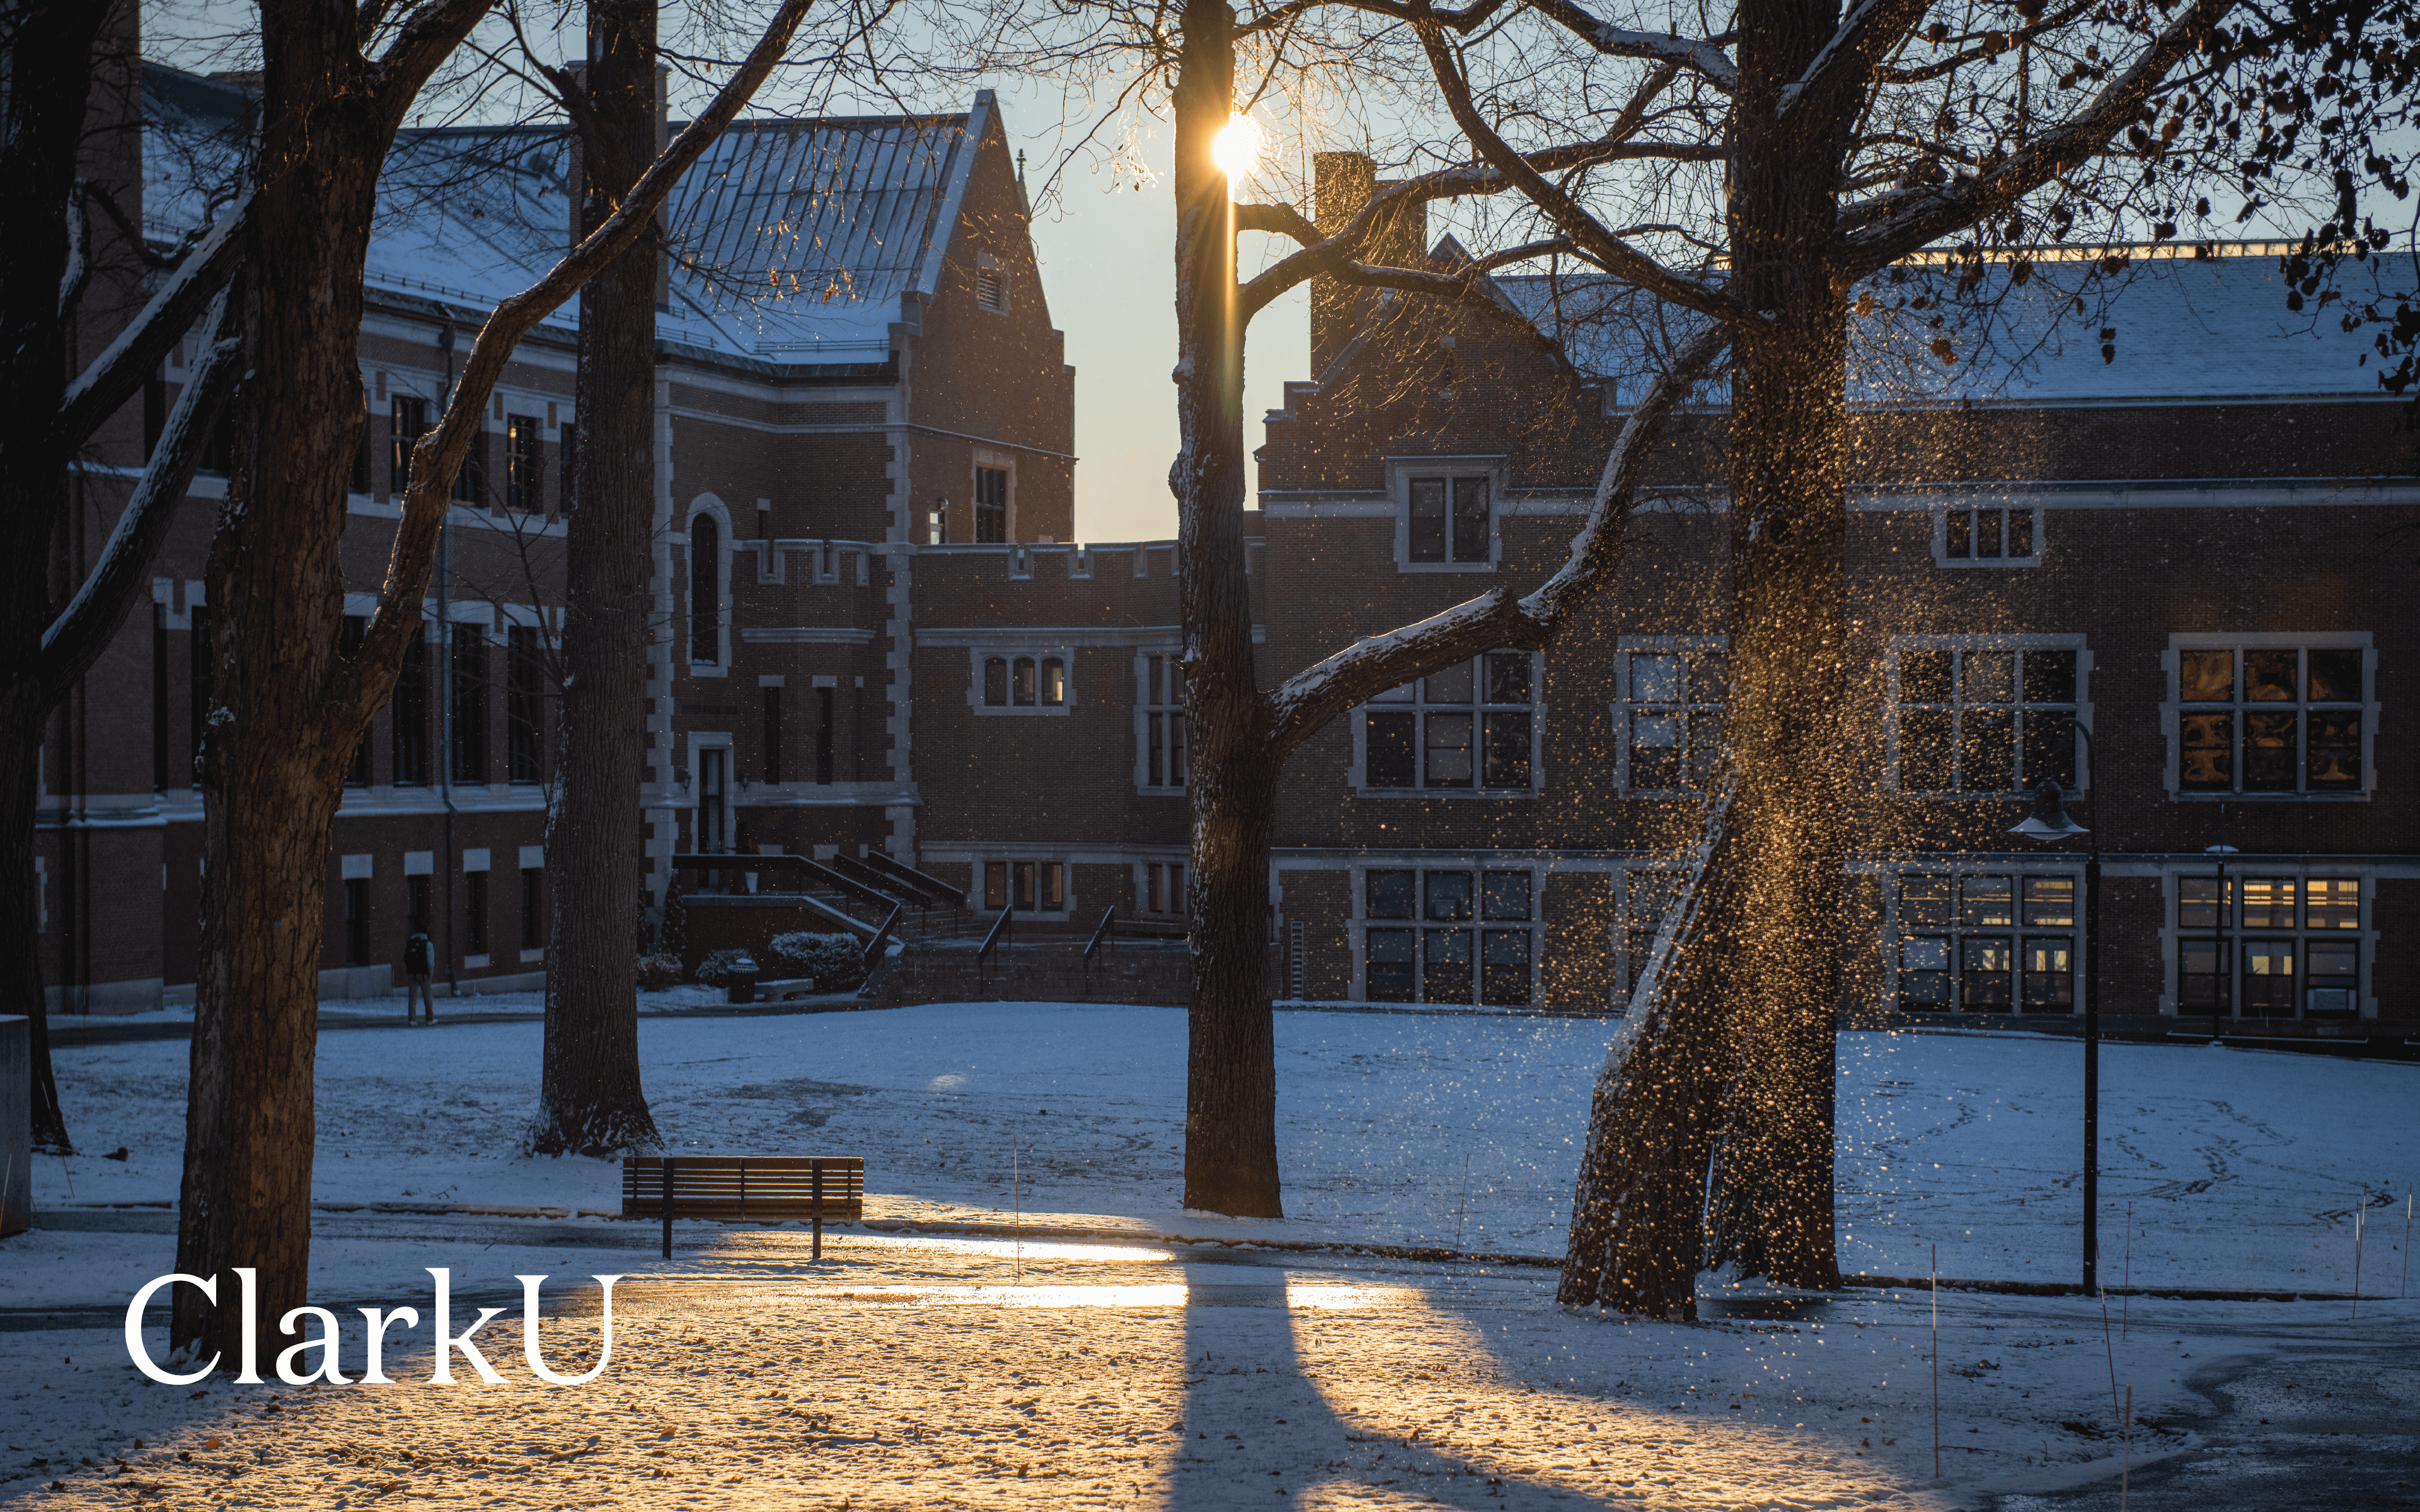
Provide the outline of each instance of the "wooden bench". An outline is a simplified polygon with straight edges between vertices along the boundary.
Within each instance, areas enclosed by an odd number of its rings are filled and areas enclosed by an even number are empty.
[[[813,1256],[820,1260],[822,1223],[860,1219],[863,1211],[863,1159],[860,1157],[681,1155],[677,1156],[628,1156],[624,1161],[622,1215],[626,1218],[660,1217],[663,1227],[663,1256],[672,1257],[672,1221],[676,1217],[742,1222],[778,1222],[793,1218],[810,1218],[814,1227]]]

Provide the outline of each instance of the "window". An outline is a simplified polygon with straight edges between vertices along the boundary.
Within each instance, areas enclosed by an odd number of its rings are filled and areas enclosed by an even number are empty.
[[[948,544],[948,500],[944,498],[938,501],[935,508],[926,513],[926,533],[928,546],[943,546]]]
[[[540,781],[544,701],[544,665],[538,627],[516,625],[507,629],[507,781],[514,783],[533,783]]]
[[[1058,861],[1000,860],[983,862],[984,907],[995,911],[1012,906],[1016,912],[1057,912],[1065,910],[1064,864]]]
[[[524,951],[543,949],[546,936],[546,921],[542,908],[543,868],[525,868],[520,871],[520,949]]]
[[[974,498],[975,543],[980,544],[1005,544],[1009,539],[1009,471],[1003,468],[977,467],[975,471]]]
[[[1951,506],[1936,511],[1935,560],[1937,565],[1994,566],[2024,566],[2040,564],[2042,520],[2032,505],[2008,506],[1971,504]]]
[[[1534,877],[1528,871],[1368,869],[1360,878],[1364,996],[1371,1001],[1452,1003],[1520,1008],[1532,1002],[1534,984]]]
[[[728,816],[725,780],[728,751],[723,748],[708,748],[698,750],[698,807],[696,820],[696,838],[699,854],[719,854],[728,849]]]
[[[473,430],[460,470],[456,475],[451,495],[452,501],[478,507],[484,502],[486,494],[486,453],[488,438],[484,430]]]
[[[485,958],[489,952],[489,873],[483,870],[466,872],[465,879],[466,925],[464,939],[466,956]]]
[[[370,734],[366,730],[357,744],[348,768],[345,780],[348,787],[366,787],[371,779]],[[356,658],[365,641],[367,616],[345,615],[340,634],[340,655],[349,661]]]
[[[344,964],[349,967],[369,965],[369,881],[365,878],[349,878],[344,880]]]
[[[1143,912],[1163,915],[1183,915],[1188,911],[1185,889],[1185,866],[1181,863],[1154,863],[1144,864]]]
[[[834,779],[835,721],[835,689],[830,687],[820,687],[815,689],[817,711],[817,727],[815,751],[815,781],[821,785],[830,785]]]
[[[2358,644],[2184,646],[2174,650],[2177,791],[2185,795],[2358,794],[2365,791],[2367,651]]]
[[[2073,1012],[2076,1006],[2077,879],[2072,874],[1903,874],[1899,880],[1896,903],[1898,1002],[1902,1011],[1990,1012]]]
[[[170,693],[170,656],[168,638],[168,605],[155,602],[152,614],[151,703],[152,768],[155,791],[163,791],[168,784],[170,768],[168,726]]]
[[[393,780],[396,785],[422,785],[427,782],[428,665],[427,627],[416,626],[406,645],[392,700],[391,744]]]
[[[1483,476],[1416,476],[1408,479],[1404,560],[1414,563],[1450,564],[1487,564],[1493,561],[1493,526],[1490,501],[1491,479]]]
[[[406,876],[407,903],[406,935],[433,933],[432,878],[424,872]]]
[[[1363,710],[1361,785],[1364,791],[1419,790],[1431,793],[1488,793],[1499,795],[1535,792],[1537,661],[1529,652],[1492,652],[1374,698]]]
[[[2078,788],[2077,746],[2071,717],[2080,709],[2078,648],[1907,641],[1893,646],[1895,782],[1900,792],[2006,795],[2025,793],[2049,779],[2071,791]]]
[[[765,782],[778,787],[783,779],[783,687],[776,685],[761,687],[763,748],[762,766]]]
[[[576,446],[577,429],[573,423],[566,421],[559,424],[558,459],[559,477],[558,486],[562,512],[568,514],[574,507],[577,450]]]
[[[506,424],[506,509],[516,512],[534,513],[543,511],[540,422],[533,416],[508,415]]]
[[[428,429],[427,399],[398,394],[391,398],[391,432],[390,493],[399,495],[407,491],[410,484],[412,446]]]
[[[1729,664],[1718,641],[1673,639],[1621,652],[1617,690],[1623,696],[1613,709],[1619,786],[1633,793],[1675,793],[1704,788],[1711,782],[1723,749]]]
[[[454,782],[482,786],[488,782],[489,652],[486,629],[478,625],[458,623],[452,626],[450,693],[450,715]]]
[[[213,689],[214,661],[209,606],[196,603],[189,606],[189,671],[188,686],[191,780],[194,787],[201,785],[198,764],[203,752]]]
[[[1184,789],[1187,779],[1187,734],[1185,703],[1185,671],[1179,656],[1164,654],[1142,656],[1142,684],[1140,712],[1141,722],[1142,788],[1169,791]]]
[[[689,660],[697,664],[718,664],[720,633],[720,541],[718,521],[711,515],[700,515],[691,521],[690,548],[690,603]]]
[[[2361,1001],[2362,885],[2360,878],[2229,874],[2223,880],[2215,874],[2176,878],[2177,1011],[2184,1015],[2329,1019],[2359,1017]]]
[[[1682,871],[1631,870],[1625,875],[1621,945],[1622,949],[1622,1008],[1626,1011],[1628,1000],[1652,959],[1654,944],[1672,907],[1677,903],[1687,879]]]
[[[1071,694],[1066,652],[1035,651],[986,653],[978,657],[976,671],[981,712],[1063,714],[1070,713]]]
[[[975,279],[978,302],[985,310],[1005,314],[1009,308],[1009,287],[1007,271],[1001,259],[988,253],[978,253]]]

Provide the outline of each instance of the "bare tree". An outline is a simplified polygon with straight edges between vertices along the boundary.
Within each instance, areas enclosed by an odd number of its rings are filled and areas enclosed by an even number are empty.
[[[137,130],[132,12],[85,0],[32,0],[0,9],[0,51],[8,58],[8,81],[0,93],[0,192],[11,207],[11,253],[0,272],[0,853],[20,858],[0,869],[0,1011],[30,1017],[33,1131],[37,1147],[67,1154],[72,1147],[52,1072],[34,856],[42,734],[50,716],[111,640],[147,583],[147,571],[240,370],[240,345],[224,338],[212,301],[238,264],[248,198],[231,207],[198,242],[157,270],[105,179],[84,177],[92,147],[86,117],[116,118],[100,146],[123,148],[108,135]],[[89,566],[66,557],[72,577],[55,586],[51,576],[71,504],[70,469],[195,322],[204,321],[206,352],[165,423],[107,541]],[[156,271],[160,286],[138,309],[110,308],[101,290]],[[117,326],[124,328],[78,371],[75,332]]]
[[[240,1263],[256,1269],[258,1317],[276,1319],[304,1301],[308,1264],[318,975],[325,859],[345,770],[376,709],[389,698],[410,637],[416,632],[451,490],[495,383],[520,339],[539,319],[644,237],[659,205],[780,61],[812,0],[781,0],[762,38],[714,99],[657,160],[608,219],[531,287],[500,302],[480,330],[441,424],[418,442],[378,606],[353,656],[339,653],[341,497],[366,421],[358,364],[365,266],[380,169],[418,93],[488,9],[488,0],[431,0],[399,16],[343,0],[270,0],[260,8],[263,80],[258,194],[248,225],[244,334],[252,377],[209,573],[217,674],[203,760],[207,869],[178,1265],[218,1289],[179,1288],[170,1336],[179,1350],[225,1350],[244,1325],[230,1271]]]

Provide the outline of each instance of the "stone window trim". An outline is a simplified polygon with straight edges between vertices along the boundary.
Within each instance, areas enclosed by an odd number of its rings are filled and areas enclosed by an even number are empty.
[[[2165,749],[2164,783],[2169,799],[2181,802],[2335,803],[2369,802],[2375,795],[2379,777],[2374,744],[2382,706],[2377,696],[2378,656],[2371,631],[2315,631],[2311,632],[2211,633],[2174,632],[2160,657],[2165,695],[2158,710]],[[2249,651],[2358,650],[2362,653],[2361,744],[2362,786],[2354,790],[2271,792],[2242,789],[2238,761],[2238,786],[2232,791],[2188,792],[2182,788],[2182,717],[2185,711],[2180,696],[2181,651],[2232,649],[2238,653],[2240,680],[2242,653]],[[2304,711],[2310,701],[2302,699],[2276,707]],[[2241,687],[2234,707],[2239,713],[2251,705],[2241,698]],[[2298,783],[2304,779],[2298,760]]]
[[[1011,545],[1018,542],[1017,471],[1015,454],[978,445],[973,449],[968,478],[970,531],[968,538],[972,544]],[[992,473],[1004,475],[995,482],[985,477]]]
[[[1073,645],[1035,645],[1007,647],[977,646],[969,648],[970,673],[968,697],[969,708],[979,717],[1067,716],[1075,711],[1077,696],[1074,681],[1076,663]]]
[[[1537,1006],[1542,984],[1541,953],[1546,931],[1543,904],[1549,864],[1529,857],[1506,855],[1450,856],[1407,853],[1382,862],[1357,863],[1350,866],[1350,1001],[1405,1001],[1372,998],[1369,973],[1371,930],[1409,932],[1415,943],[1412,1001],[1498,1006],[1513,1011]],[[1435,998],[1427,995],[1421,935],[1435,925],[1475,933],[1467,968],[1473,980],[1467,997]],[[1526,933],[1528,980],[1527,1002],[1515,1005],[1485,1005],[1484,940],[1484,932]],[[1434,921],[1426,918],[1428,877],[1434,873],[1457,873],[1473,877],[1474,896],[1469,918]],[[1413,918],[1373,919],[1369,915],[1372,872],[1412,872],[1414,876]],[[1483,918],[1484,875],[1525,876],[1528,883],[1527,919]]]
[[[1387,501],[1394,520],[1394,559],[1397,572],[1412,574],[1493,573],[1497,570],[1502,554],[1502,521],[1510,487],[1510,457],[1499,455],[1403,456],[1386,458]],[[1414,479],[1482,479],[1488,502],[1487,548],[1484,560],[1455,560],[1451,548],[1450,480],[1448,485],[1447,561],[1412,561],[1411,495]]]
[[[1614,912],[1608,927],[1615,970],[1608,987],[1608,1004],[1614,1017],[1627,1016],[1639,981],[1659,945],[1671,949],[1665,939],[1670,904],[1679,899],[1688,883],[1689,870],[1682,861],[1658,861],[1618,866],[1609,873],[1614,894]]]
[[[1992,635],[1893,635],[1885,655],[1885,785],[1891,793],[1935,801],[2008,801],[2026,797],[2039,781],[2021,770],[2019,784],[2010,789],[1907,788],[1901,781],[1901,710],[1900,671],[1902,654],[1911,651],[1994,652],[2065,651],[2074,653],[2074,701],[2038,705],[2061,717],[2071,712],[2087,732],[2096,728],[2090,681],[2095,663],[2085,634],[2029,632]],[[2084,738],[2072,736],[2075,784],[2065,791],[2079,795],[2090,790],[2092,779],[2088,747]],[[2008,706],[2031,710],[2038,706],[2024,702],[2021,679]],[[1962,687],[1952,702],[1962,715],[1968,705]],[[2011,735],[2022,757],[2025,736],[2021,732]]]
[[[2244,939],[2317,937],[2350,942],[2357,949],[2359,980],[2353,1019],[2335,1022],[2370,1021],[2379,1017],[2375,970],[2380,933],[2376,914],[2380,869],[2372,866],[2340,864],[2324,856],[2271,857],[2228,853],[2225,857],[2228,892],[2235,906],[2226,924],[2227,967],[2233,989],[2228,995],[2235,1018],[2244,1017],[2242,972]],[[2300,918],[2293,928],[2268,929],[2242,924],[2246,899],[2242,883],[2246,879],[2288,879],[2295,883],[2299,908],[2306,906],[2310,882],[2347,880],[2359,886],[2359,928],[2350,930],[2316,929]],[[2183,951],[2187,942],[2211,942],[2219,930],[2180,925],[2180,905],[2188,880],[2216,884],[2218,856],[2161,867],[2162,906],[2160,935],[2163,990],[2156,1011],[2189,1021],[2209,1016],[2207,1008],[2183,1004]],[[2297,967],[2304,966],[2304,951],[2297,946]]]
[[[1728,686],[1722,687],[1723,698],[1713,702],[1700,698],[1699,689],[1685,686],[1685,680],[1699,670],[1698,658],[1728,656],[1728,635],[1623,636],[1617,639],[1615,698],[1609,705],[1616,790],[1628,796],[1695,797],[1702,791],[1692,784],[1680,787],[1642,786],[1634,780],[1634,716],[1643,712],[1668,711],[1687,720],[1691,729],[1707,717],[1719,717],[1728,705]],[[1642,690],[1634,686],[1634,656],[1678,656],[1684,659],[1683,683],[1677,700],[1642,697]],[[1683,754],[1684,775],[1690,757]]]
[[[1134,862],[1135,913],[1151,918],[1183,918],[1187,916],[1186,870],[1188,863],[1185,858],[1164,860],[1144,860]]]
[[[1489,651],[1460,666],[1470,667],[1475,694],[1471,701],[1430,702],[1425,678],[1358,705],[1349,717],[1353,746],[1348,779],[1356,796],[1379,800],[1460,801],[1521,799],[1540,796],[1544,790],[1544,742],[1546,713],[1544,652]],[[1394,712],[1410,713],[1415,717],[1413,760],[1423,763],[1427,754],[1428,723],[1432,711],[1457,713],[1469,709],[1473,721],[1469,749],[1473,769],[1468,786],[1426,785],[1419,773],[1412,786],[1374,785],[1368,780],[1370,715]],[[1485,716],[1512,713],[1527,710],[1528,721],[1528,782],[1510,786],[1485,786]],[[1526,704],[1499,703],[1489,698],[1487,658],[1511,654],[1528,657],[1528,701]]]
[[[2040,567],[2045,551],[2045,509],[2040,505],[1978,498],[1939,501],[1931,508],[1931,546],[1933,566],[1947,569],[2001,569]],[[2026,548],[2020,555],[2009,548],[2020,546]]]
[[[1163,645],[1139,647],[1131,659],[1135,691],[1133,720],[1134,748],[1133,779],[1138,793],[1154,795],[1182,794],[1189,744],[1186,719],[1180,644],[1172,640]]]
[[[727,677],[730,673],[734,640],[732,611],[733,518],[730,509],[716,496],[708,492],[693,499],[683,519],[677,542],[684,561],[681,572],[667,576],[679,586],[683,603],[674,627],[683,646],[677,653],[690,676],[701,678]],[[712,517],[717,523],[717,561],[712,564],[719,601],[716,621],[718,660],[711,663],[687,659],[691,610],[687,602],[694,578],[687,559],[698,518]]]
[[[1967,1012],[1962,983],[1966,938],[2010,941],[2014,950],[2007,967],[2011,1002],[1990,1009],[2019,1020],[2030,1013],[2081,1014],[2090,962],[2086,953],[2084,865],[2049,862],[2044,857],[1979,853],[1917,856],[1879,871],[1883,895],[1881,1002],[1898,1011]],[[2065,945],[2069,1000],[2065,1009],[2024,1008],[2024,940],[2055,940]],[[1908,942],[1922,939],[1946,940],[1947,1000],[1937,1007],[1910,1009],[1901,1000],[1912,984],[1903,980]],[[1965,923],[1962,912],[1967,880],[1986,878],[2005,879],[2011,911],[2006,923]],[[1902,918],[1907,881],[1917,878],[1937,879],[1948,887],[1947,922],[1936,924]],[[2028,881],[2064,885],[2069,922],[2025,923]]]

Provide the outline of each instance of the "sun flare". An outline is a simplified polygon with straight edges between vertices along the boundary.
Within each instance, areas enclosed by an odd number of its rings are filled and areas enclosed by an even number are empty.
[[[1248,115],[1232,116],[1228,124],[1217,133],[1212,146],[1212,157],[1222,172],[1232,179],[1248,174],[1258,162],[1265,145],[1265,133],[1257,121]]]

